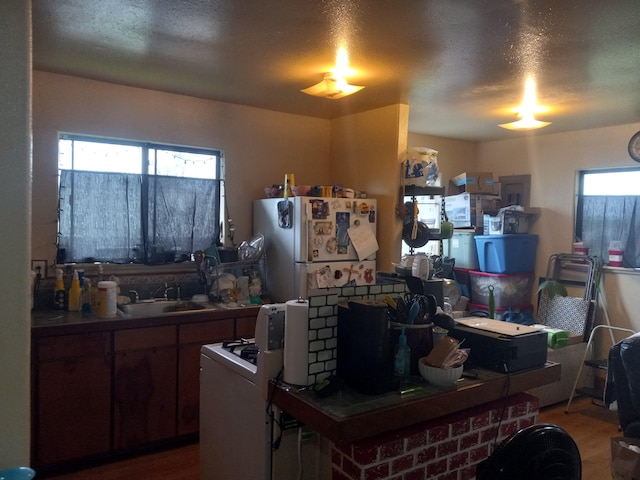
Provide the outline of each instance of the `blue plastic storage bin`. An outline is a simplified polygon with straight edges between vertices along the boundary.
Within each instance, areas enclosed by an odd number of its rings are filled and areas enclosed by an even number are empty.
[[[482,272],[511,274],[520,273],[529,273],[535,271],[535,259],[538,240],[538,236],[534,234],[507,234],[503,235],[483,235],[474,237],[477,249],[479,267]]]

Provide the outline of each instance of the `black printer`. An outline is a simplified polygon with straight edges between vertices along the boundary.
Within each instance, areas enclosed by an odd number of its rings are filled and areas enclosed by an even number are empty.
[[[532,327],[496,320],[479,317],[469,317],[456,320],[456,326],[448,335],[462,342],[461,348],[470,348],[470,357],[465,364],[471,367],[476,366],[503,373],[511,373],[531,368],[544,366],[547,360],[547,346],[548,336],[547,332]]]

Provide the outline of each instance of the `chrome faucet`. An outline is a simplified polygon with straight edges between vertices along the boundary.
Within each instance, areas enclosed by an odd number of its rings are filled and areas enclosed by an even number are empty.
[[[133,301],[134,303],[138,303],[140,299],[139,294],[136,290],[129,290],[128,294],[133,294],[134,296]]]
[[[168,292],[174,289],[172,288],[174,287],[168,287],[167,283],[165,282],[163,286],[158,287],[153,293],[151,297],[154,298],[160,298],[155,295],[161,290],[163,290],[163,295],[161,298],[165,299],[163,300],[168,300]]]

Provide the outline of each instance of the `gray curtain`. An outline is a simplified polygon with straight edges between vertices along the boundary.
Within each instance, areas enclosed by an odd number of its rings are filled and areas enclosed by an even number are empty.
[[[153,176],[133,174],[62,170],[60,178],[58,247],[65,252],[65,261],[70,262],[94,261],[124,263],[135,261],[146,263],[156,263],[162,261],[172,261],[175,255],[207,248],[219,235],[219,182],[215,180]]]
[[[599,256],[608,263],[608,252],[611,241],[620,241],[624,251],[623,260],[623,267],[635,268],[640,267],[640,249],[637,240],[640,235],[640,215],[638,215],[639,197],[635,196],[584,196],[582,227],[582,240],[589,249],[589,254]]]

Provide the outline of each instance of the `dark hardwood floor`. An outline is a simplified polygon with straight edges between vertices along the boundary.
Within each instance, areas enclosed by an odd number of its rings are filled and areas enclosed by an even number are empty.
[[[583,468],[582,480],[603,480],[611,478],[610,467],[610,437],[621,436],[618,430],[617,414],[593,403],[588,398],[578,398],[573,401],[569,414],[564,413],[565,407],[564,403],[542,409],[538,422],[552,423],[562,427],[572,436],[580,451]],[[58,480],[197,480],[199,476],[199,452],[197,444],[193,444],[93,468],[48,478]]]
[[[198,444],[191,444],[185,446],[124,460],[71,473],[53,476],[45,478],[59,480],[195,480],[199,480],[199,451]],[[39,480],[38,474],[35,480]]]

